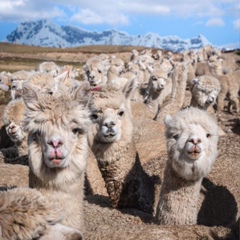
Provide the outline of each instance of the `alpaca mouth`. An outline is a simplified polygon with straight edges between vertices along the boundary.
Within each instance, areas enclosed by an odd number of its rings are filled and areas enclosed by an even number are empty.
[[[191,150],[193,151],[189,151],[187,152],[190,158],[195,160],[199,158],[201,154],[201,149],[197,147],[196,147]]]
[[[54,165],[60,165],[62,163],[62,159],[54,159],[50,160]]]
[[[108,139],[109,139],[113,138],[118,134],[110,132],[106,134],[104,134],[104,137]]]

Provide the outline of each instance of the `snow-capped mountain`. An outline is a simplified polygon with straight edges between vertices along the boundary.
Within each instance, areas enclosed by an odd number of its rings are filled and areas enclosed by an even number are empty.
[[[41,20],[33,22],[33,21],[24,22],[19,25],[17,29],[7,36],[5,42],[16,43],[27,45],[50,47],[61,47],[61,48],[82,46],[87,45],[113,45],[136,46],[140,46],[158,48],[179,52],[190,49],[198,49],[207,45],[212,45],[204,36],[200,35],[192,39],[182,39],[176,36],[170,36],[162,37],[154,33],[148,33],[142,36],[140,35],[132,36],[124,32],[113,30],[108,30],[101,32],[92,31],[92,32],[71,26],[59,26],[48,20]]]

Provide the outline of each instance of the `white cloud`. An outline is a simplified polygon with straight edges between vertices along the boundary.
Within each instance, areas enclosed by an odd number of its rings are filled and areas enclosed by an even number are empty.
[[[212,18],[208,20],[205,25],[208,27],[217,26],[221,27],[225,26],[225,21],[224,23],[223,19],[219,18]]]
[[[238,19],[233,22],[234,28],[237,28],[235,29],[240,30],[240,19]]]
[[[100,24],[104,24],[117,25],[115,24],[122,25],[127,25],[129,21],[127,17],[125,15],[121,14],[117,14],[107,13],[103,16],[100,15],[93,11],[89,9],[85,9],[80,12],[76,14],[75,14],[71,17],[70,21],[81,23],[86,25],[95,24],[99,25]]]
[[[65,21],[72,21],[88,25],[93,24],[125,25],[129,24],[130,20],[139,17],[147,17],[152,15],[159,16],[171,16],[174,18],[183,18],[194,17],[196,21],[202,21],[206,17],[210,18],[206,25],[209,26],[215,25],[220,26],[224,26],[224,20],[220,21],[226,14],[230,14],[239,9],[239,0],[210,0],[204,1],[182,0],[147,0],[134,0],[130,1],[126,0],[101,0],[101,2],[98,0],[51,0],[53,1],[45,0],[38,1],[36,0],[0,0],[0,15],[2,21],[14,21],[33,20],[43,18],[58,18],[65,19]],[[227,5],[229,11],[224,11]]]

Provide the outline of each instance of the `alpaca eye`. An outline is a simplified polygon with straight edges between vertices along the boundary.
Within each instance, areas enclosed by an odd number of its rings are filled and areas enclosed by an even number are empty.
[[[175,134],[177,135],[173,135],[173,137],[176,141],[179,137],[179,134]]]
[[[152,77],[152,80],[155,81],[158,79],[156,77]]]
[[[76,135],[78,134],[80,129],[79,128],[75,128],[71,130],[73,131],[72,132]]]
[[[33,132],[33,137],[36,139],[40,137],[41,133],[38,129],[37,131]]]
[[[96,114],[92,114],[91,117],[92,120],[94,120],[98,119],[98,115]]]
[[[209,133],[207,133],[206,136],[208,138],[210,138],[212,135]]]
[[[124,115],[124,111],[120,111],[118,114],[119,116],[123,116]]]
[[[98,73],[101,73],[101,70],[98,70]]]

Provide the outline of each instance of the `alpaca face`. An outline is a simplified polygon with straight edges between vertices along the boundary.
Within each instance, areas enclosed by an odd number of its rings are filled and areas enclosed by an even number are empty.
[[[11,83],[11,95],[12,99],[16,99],[21,97],[22,95],[22,87],[24,80],[13,80]]]
[[[104,83],[104,79],[106,76],[106,70],[104,68],[104,64],[100,62],[94,61],[92,64],[88,65],[87,69],[85,71],[87,81],[89,82],[92,87],[94,87],[100,85],[102,83]]]
[[[153,75],[154,76],[151,76],[150,82],[152,90],[157,93],[162,91],[164,88],[166,84],[166,79],[161,77],[159,78],[157,78],[157,77]]]
[[[91,113],[91,117],[93,124],[89,138],[93,137],[95,142],[102,143],[110,143],[117,142],[124,139],[128,139],[132,134],[132,124],[130,112],[130,105],[131,93],[135,87],[135,79],[130,79],[125,85],[122,90],[118,90],[112,86],[106,86],[99,92],[93,92],[88,105]]]
[[[215,159],[217,155],[217,148],[218,138],[217,125],[214,121],[205,111],[195,108],[189,108],[181,111],[172,118],[166,117],[165,121],[167,128],[167,145],[168,151],[173,169],[183,178],[190,180],[197,180],[204,177],[208,174]]]
[[[217,102],[216,101],[219,91],[215,90],[199,89],[195,89],[194,92],[195,99],[196,99],[198,103],[201,108],[206,109],[211,105],[212,105]]]
[[[116,99],[114,99],[114,103],[110,106],[106,106],[104,105],[100,106],[92,101],[92,109],[91,118],[94,124],[96,124],[97,128],[97,138],[99,142],[104,142],[108,143],[115,142],[121,139],[122,131],[122,122],[124,119],[125,109],[124,104],[120,101]],[[123,100],[122,96],[121,99]]]
[[[56,169],[65,169],[69,171],[74,168],[74,172],[82,171],[85,170],[87,149],[87,132],[90,121],[89,117],[89,113],[86,107],[88,96],[88,91],[90,88],[89,83],[85,82],[75,91],[71,92],[66,91],[54,96],[47,94],[43,94],[38,92],[28,84],[25,86],[23,96],[26,107],[26,113],[24,121],[24,130],[28,132],[29,161],[34,173],[38,176],[47,175],[52,178],[57,174]]]
[[[113,59],[111,62],[111,65],[109,70],[112,69],[113,71],[114,72],[118,74],[119,75],[125,72],[125,66],[123,60],[119,58],[115,58],[117,59]]]
[[[64,168],[68,167],[72,159],[69,157],[77,146],[83,134],[83,130],[81,124],[75,123],[74,118],[70,119],[69,125],[67,128],[65,125],[65,119],[60,119],[52,124],[52,120],[45,118],[41,124],[40,128],[34,132],[29,134],[29,139],[31,140],[31,144],[38,146],[43,155],[43,160],[45,164],[48,168]]]
[[[8,135],[12,141],[16,143],[16,142],[20,142],[25,138],[26,134],[23,130],[21,126],[17,124],[13,121],[9,121],[6,125],[5,123],[5,128]]]
[[[205,109],[206,109],[211,105],[215,104],[216,102],[216,100],[221,88],[218,79],[214,78],[210,76],[204,75],[206,76],[202,76],[197,79],[193,79],[193,91],[192,91],[194,99],[195,99],[200,108]]]

